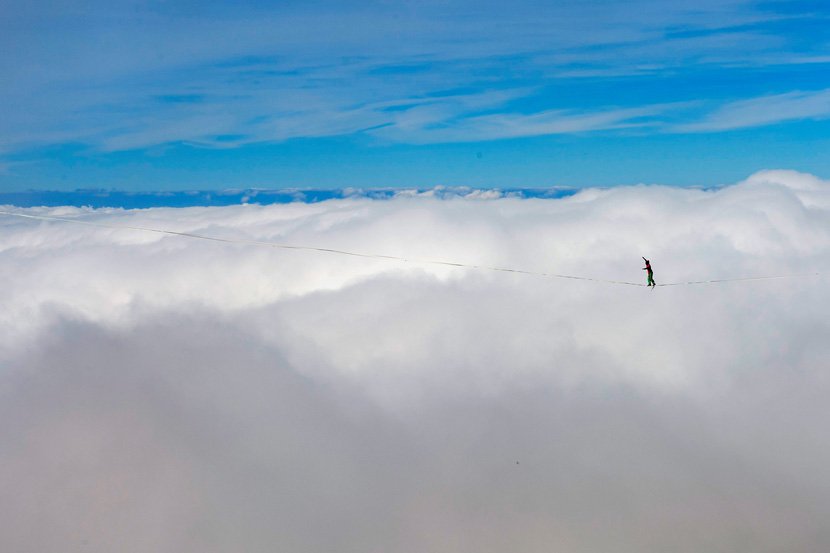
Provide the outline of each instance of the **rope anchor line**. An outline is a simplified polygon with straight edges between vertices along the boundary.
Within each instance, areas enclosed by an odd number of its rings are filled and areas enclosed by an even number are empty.
[[[408,258],[387,255],[355,252],[328,248],[243,239],[232,239],[192,233],[145,227],[96,222],[53,216],[27,214],[0,210],[0,215],[4,215],[37,220],[53,221],[120,230],[130,230],[155,233],[225,243],[233,243],[256,246],[295,250],[313,251],[358,257],[400,262],[437,265],[500,272],[505,272],[550,278],[554,278],[598,282],[612,284],[643,287],[647,284],[624,281],[532,271],[510,268],[472,264],[430,259]],[[810,276],[820,276],[819,272],[799,275],[783,275],[704,280],[666,283],[655,285],[660,287],[724,283],[729,282],[794,278],[800,278]]]

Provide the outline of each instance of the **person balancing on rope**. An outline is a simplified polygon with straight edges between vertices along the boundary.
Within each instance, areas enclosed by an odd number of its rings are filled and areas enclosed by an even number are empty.
[[[647,270],[647,274],[648,282],[647,286],[655,287],[656,285],[653,276],[653,271],[649,260],[643,257],[646,265],[642,270]]]

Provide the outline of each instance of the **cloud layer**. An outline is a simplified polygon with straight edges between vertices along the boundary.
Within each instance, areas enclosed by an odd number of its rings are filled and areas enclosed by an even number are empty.
[[[826,275],[830,268],[830,182],[794,172],[767,170],[737,185],[710,191],[653,186],[587,190],[563,199],[400,197],[386,201],[347,199],[311,204],[144,210],[49,208],[25,210],[91,221],[416,257],[624,280],[643,279],[640,255],[651,258],[658,282],[793,274],[782,280],[649,289],[215,243],[138,232],[3,218],[0,246],[0,453],[0,549],[12,551],[171,552],[275,551],[571,551],[575,552],[820,551],[830,546],[830,441],[825,427],[830,389]]]

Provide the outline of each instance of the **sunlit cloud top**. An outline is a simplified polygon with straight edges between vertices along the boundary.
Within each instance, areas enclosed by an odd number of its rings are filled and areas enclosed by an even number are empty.
[[[557,199],[403,192],[379,201],[361,195],[312,203],[176,208],[3,207],[0,232],[0,550],[110,553],[345,552],[531,552],[613,553],[738,551],[815,553],[830,550],[830,436],[830,341],[830,181],[805,173],[771,170],[757,173],[735,185],[708,190],[665,186],[623,186],[585,190]],[[422,258],[646,283],[641,255],[650,258],[657,284],[719,278],[719,283],[654,288],[403,261]],[[383,259],[253,245],[254,240],[395,256]],[[222,242],[127,228],[142,227],[228,239]]]

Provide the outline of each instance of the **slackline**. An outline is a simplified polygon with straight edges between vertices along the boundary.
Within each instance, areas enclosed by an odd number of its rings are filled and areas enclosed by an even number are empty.
[[[542,277],[587,281],[630,286],[647,287],[647,284],[616,280],[533,271],[493,266],[470,264],[433,259],[415,258],[358,252],[328,248],[243,239],[224,238],[200,234],[137,226],[121,225],[44,215],[36,215],[5,211],[0,211],[0,215],[4,215],[37,220],[54,221],[120,230],[129,230],[155,233],[217,242],[241,244],[282,249],[312,251],[350,256],[408,263],[437,265],[471,269],[521,274]],[[811,276],[819,276],[819,272],[799,275],[783,275],[688,281],[656,284],[657,287],[724,283],[730,282],[792,278]]]

